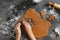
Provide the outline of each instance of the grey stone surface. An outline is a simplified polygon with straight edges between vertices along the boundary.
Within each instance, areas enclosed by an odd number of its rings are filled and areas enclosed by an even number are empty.
[[[0,24],[6,21],[7,15],[7,11],[8,13],[9,8],[11,5],[15,5],[20,2],[24,0],[0,0],[0,15],[1,21],[0,19]],[[42,2],[40,3],[34,8],[38,9],[39,11],[41,10],[39,9],[40,8],[42,7],[43,5],[44,4],[48,2],[46,1],[50,1],[55,2],[60,4],[60,0],[42,0]],[[60,40],[60,38],[56,39],[51,39],[49,36],[48,34],[48,36],[40,39],[36,39],[39,40]],[[9,39],[6,39],[6,35],[5,35],[0,32],[0,40],[12,40],[8,38]],[[60,23],[59,21],[54,22],[56,21],[52,21],[55,23],[52,23],[52,25],[50,29],[49,28],[50,32],[54,27],[55,29],[55,25],[58,23],[59,25]],[[30,40],[26,37],[28,36],[23,33],[21,37],[21,40]],[[36,8],[37,6],[40,7],[38,8]]]

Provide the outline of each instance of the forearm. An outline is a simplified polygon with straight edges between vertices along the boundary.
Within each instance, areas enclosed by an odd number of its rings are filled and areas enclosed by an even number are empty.
[[[26,30],[31,40],[36,40],[36,39],[33,34],[32,31],[33,30],[28,29]]]
[[[18,30],[16,33],[16,40],[20,40],[20,38],[21,32],[20,34]]]

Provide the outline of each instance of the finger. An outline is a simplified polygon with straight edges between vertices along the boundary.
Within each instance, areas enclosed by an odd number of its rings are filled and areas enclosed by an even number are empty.
[[[26,26],[30,26],[29,22],[23,21],[23,24]]]
[[[17,23],[15,26],[15,29],[19,29],[21,25],[21,23]]]

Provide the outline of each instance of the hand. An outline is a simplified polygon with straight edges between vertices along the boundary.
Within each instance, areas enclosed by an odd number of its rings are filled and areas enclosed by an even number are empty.
[[[31,40],[36,40],[35,36],[33,34],[30,23],[25,21],[23,21],[23,25],[25,26],[25,31],[26,31],[28,35]]]
[[[15,26],[15,30],[16,36],[16,40],[20,40],[21,34],[21,28],[20,30],[21,23],[17,23]]]

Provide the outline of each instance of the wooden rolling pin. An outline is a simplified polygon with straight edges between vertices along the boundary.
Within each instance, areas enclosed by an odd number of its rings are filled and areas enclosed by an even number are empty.
[[[52,6],[57,9],[60,9],[60,4],[55,3],[51,2],[48,2],[48,5]]]

